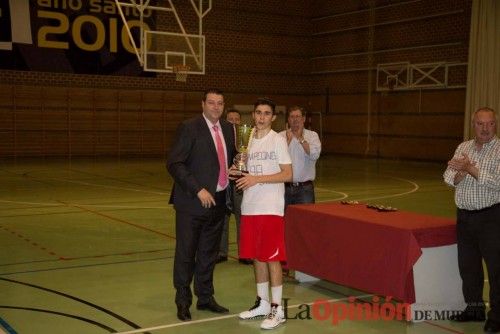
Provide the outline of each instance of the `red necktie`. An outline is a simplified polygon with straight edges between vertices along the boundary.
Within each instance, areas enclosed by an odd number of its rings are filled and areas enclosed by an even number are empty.
[[[220,135],[219,136],[218,126],[214,125],[213,127],[215,134],[216,146],[218,159],[220,167],[218,181],[218,185],[223,188],[227,185],[228,179],[226,167],[226,164],[224,152],[224,148]]]

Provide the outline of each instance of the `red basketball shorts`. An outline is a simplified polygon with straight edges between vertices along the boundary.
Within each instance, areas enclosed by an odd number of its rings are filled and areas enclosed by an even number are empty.
[[[285,244],[284,217],[275,215],[241,215],[239,257],[245,259],[256,259],[261,262],[286,261]]]

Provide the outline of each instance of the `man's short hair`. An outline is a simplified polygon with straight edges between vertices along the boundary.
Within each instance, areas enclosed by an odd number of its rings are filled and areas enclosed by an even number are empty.
[[[261,105],[267,105],[271,107],[273,115],[277,114],[276,113],[275,111],[276,103],[272,100],[266,97],[260,97],[262,98],[258,98],[254,104],[254,112],[258,106]]]
[[[301,116],[304,117],[306,117],[307,112],[306,112],[305,108],[297,105],[293,105],[288,108],[286,113],[286,117],[288,120],[289,115],[292,111],[299,110],[301,112]]]
[[[203,99],[202,99],[205,103],[208,94],[212,94],[221,95],[223,96],[223,91],[219,89],[215,88],[208,88],[208,89],[204,91]]]
[[[475,117],[478,112],[491,112],[493,115],[496,122],[497,120],[497,115],[493,108],[485,107],[479,107],[474,113],[472,118],[472,122],[474,122]]]
[[[228,108],[226,111],[226,116],[230,113],[237,113],[241,118],[241,114],[239,110],[232,108]]]

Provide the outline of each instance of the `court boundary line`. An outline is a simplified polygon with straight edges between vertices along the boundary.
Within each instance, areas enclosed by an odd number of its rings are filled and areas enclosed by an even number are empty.
[[[43,209],[55,207],[65,207],[77,205],[100,208],[131,209],[167,209],[172,206],[143,206],[121,205],[117,205],[95,204],[87,204],[73,203],[69,202],[66,204],[62,204],[45,202],[30,202],[20,201],[4,200],[0,199],[0,203],[8,203],[25,205],[42,206],[38,209]],[[17,209],[24,210],[24,208],[12,208],[4,210],[15,210]],[[32,208],[35,209],[36,207]]]
[[[239,313],[230,314],[230,315],[215,317],[184,322],[177,322],[175,323],[162,325],[122,332],[118,332],[115,334],[134,334],[157,331],[157,330],[173,328],[183,326],[195,325],[198,324],[227,319],[238,317]],[[441,330],[457,334],[464,334],[464,332],[459,331],[455,329],[435,324],[429,321],[425,321],[421,322],[438,328]],[[365,302],[372,303],[364,300],[362,298],[372,297],[375,294],[367,294],[363,295],[355,296],[355,299],[359,301],[365,303]],[[291,305],[287,306],[287,310],[297,308],[302,305],[313,305],[316,301],[314,302],[304,303]],[[337,298],[325,300],[324,302],[331,303],[347,300],[352,297],[347,297],[341,298]],[[245,319],[240,321],[246,321]],[[329,291],[333,291],[328,289],[327,289]]]
[[[1,316],[0,319],[0,334],[8,334],[2,329],[5,329],[8,333],[9,334],[18,334]]]
[[[133,328],[140,328],[140,326],[128,319],[112,311],[101,306],[78,297],[59,291],[34,284],[6,278],[0,276],[0,280],[6,281],[12,283],[26,286],[44,291],[55,294],[68,299],[81,303],[90,307],[98,310],[122,322]]]
[[[89,186],[107,188],[113,189],[124,190],[134,192],[146,193],[150,194],[166,196],[170,195],[170,192],[162,192],[145,190],[130,188],[126,188],[124,187],[107,185],[92,183],[81,181],[70,180],[57,178],[46,178],[49,180],[54,180],[64,182],[79,184],[87,186]]]
[[[175,258],[173,254],[172,256],[167,256],[155,258],[147,259],[130,260],[124,261],[117,261],[113,262],[101,263],[83,265],[79,265],[63,267],[48,268],[44,269],[32,270],[14,272],[6,273],[0,273],[0,280],[4,276],[14,275],[27,274],[39,272],[46,272],[62,270],[67,270],[83,268],[94,267],[104,266],[111,265],[117,265],[129,263],[135,263],[146,262],[166,260]]]
[[[98,177],[109,180],[116,181],[129,184],[136,186],[143,186],[145,185],[140,183],[129,181],[130,177],[128,178],[118,178],[110,177],[106,175],[99,174],[83,171],[72,167],[65,169],[71,172],[74,172],[85,175],[89,175],[93,178]],[[142,170],[138,169],[134,169],[137,171],[150,177],[155,176],[160,174],[156,174],[152,173]],[[155,187],[151,187],[153,188],[163,190],[162,188]],[[165,175],[166,169],[164,169],[162,173]]]
[[[328,201],[336,201],[344,199],[350,196],[347,193],[334,190],[326,188],[320,187],[315,187],[315,189],[327,192],[340,194],[343,196],[339,198],[330,199],[326,200],[317,201],[318,203]]]
[[[148,228],[134,223],[129,222],[125,220],[118,218],[96,211],[90,209],[85,207],[86,206],[75,205],[71,205],[71,207],[74,207],[79,209],[85,212],[89,212],[98,216],[104,217],[110,220],[121,223],[133,226],[139,229],[142,229],[147,231],[150,232],[164,236],[171,239],[176,239],[175,237],[165,233]],[[69,205],[69,204],[61,201],[61,203]]]
[[[413,189],[410,190],[402,193],[398,193],[396,194],[379,196],[375,197],[358,199],[358,201],[365,201],[369,200],[380,199],[398,197],[404,196],[415,192],[419,190],[420,186],[415,182],[411,180],[402,178],[389,176],[384,176],[390,178],[391,178],[409,183],[413,185]]]
[[[118,334],[132,334],[141,333],[163,329],[192,325],[209,322],[220,320],[228,319],[238,317],[239,313],[234,313],[236,314],[231,314],[223,316],[214,317],[184,322],[179,322],[151,327],[129,331],[115,333]],[[346,297],[344,298],[336,298],[327,300],[324,302],[332,303],[347,300],[350,298]],[[297,308],[302,305],[306,304],[307,305],[311,305],[315,303],[315,302],[304,303],[291,305],[287,306],[287,309],[293,308]],[[373,294],[363,295],[355,297],[357,298],[362,298],[369,297],[373,296]]]
[[[72,319],[78,320],[95,326],[108,331],[110,333],[116,333],[116,330],[104,324],[92,319],[86,318],[82,316],[58,311],[54,311],[45,309],[29,307],[12,306],[6,305],[0,305],[0,309],[10,309],[35,312],[46,313],[66,317]],[[11,334],[18,334],[15,331]],[[0,326],[2,319],[0,317]]]
[[[358,201],[365,201],[372,200],[389,198],[400,197],[416,192],[420,189],[420,186],[415,182],[411,180],[397,177],[382,175],[379,176],[390,178],[402,181],[410,184],[414,187],[413,188],[407,191],[399,193],[387,195],[357,199],[354,200]],[[332,190],[331,189],[318,187],[316,189],[326,191],[340,193],[347,195],[347,197],[344,197],[340,199],[336,199],[332,200],[332,199],[316,201],[316,203],[322,203],[327,202],[338,201],[351,196],[346,193],[341,192]]]

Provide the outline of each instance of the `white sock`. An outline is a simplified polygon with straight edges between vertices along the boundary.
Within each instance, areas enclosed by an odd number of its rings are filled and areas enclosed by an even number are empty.
[[[260,298],[269,302],[269,282],[265,282],[261,283],[257,283],[257,294]]]
[[[274,304],[281,305],[282,295],[282,285],[274,287],[271,287],[272,299],[272,303]]]

